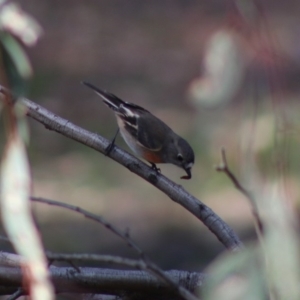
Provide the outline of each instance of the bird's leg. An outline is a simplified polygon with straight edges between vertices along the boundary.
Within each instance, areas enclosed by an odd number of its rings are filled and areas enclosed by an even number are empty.
[[[116,138],[119,132],[119,127],[114,137],[110,143],[105,150],[105,154],[106,156],[109,155],[109,154],[113,148],[115,143]]]
[[[156,164],[152,163],[151,162],[151,167],[155,172],[160,173],[161,173],[161,169],[156,166]]]

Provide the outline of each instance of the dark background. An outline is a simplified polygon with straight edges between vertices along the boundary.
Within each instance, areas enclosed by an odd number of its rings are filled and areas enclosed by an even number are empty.
[[[246,241],[254,238],[250,210],[246,199],[236,191],[224,174],[217,173],[214,168],[220,161],[219,154],[221,146],[226,147],[230,164],[236,174],[242,175],[244,140],[248,138],[246,129],[252,124],[256,125],[255,143],[255,158],[266,181],[273,178],[275,162],[272,158],[277,128],[274,124],[274,115],[284,107],[291,122],[296,129],[298,125],[297,111],[299,107],[300,23],[299,19],[300,1],[262,1],[264,17],[268,24],[263,32],[257,31],[257,39],[274,52],[267,64],[270,73],[261,65],[265,61],[262,51],[247,66],[247,74],[239,92],[229,104],[213,109],[201,108],[190,101],[189,88],[191,82],[202,74],[202,61],[205,47],[212,34],[227,27],[234,13],[233,7],[229,1],[163,0],[158,1],[90,0],[83,1],[75,0],[23,0],[18,3],[40,23],[44,30],[44,34],[36,46],[27,50],[35,71],[34,77],[29,87],[28,97],[54,112],[87,129],[111,139],[117,127],[114,115],[95,94],[80,84],[80,80],[88,80],[126,100],[143,106],[162,119],[178,133],[188,140],[196,151],[196,162],[191,181],[180,180],[183,171],[173,166],[161,166],[162,172],[208,205],[222,218]],[[47,130],[39,124],[30,120],[31,136],[29,156],[32,167],[34,195],[74,204],[101,215],[120,228],[129,231],[130,235],[150,257],[164,269],[175,269],[200,270],[224,249],[214,236],[193,216],[150,185],[113,161],[86,147]],[[58,252],[86,252],[135,256],[125,244],[99,225],[73,213],[36,203],[34,209],[46,248]],[[294,202],[299,198],[300,191],[296,180],[300,170],[297,162],[298,136],[290,134],[287,151],[286,183]],[[277,84],[271,86],[267,77],[271,74],[276,74]],[[253,93],[248,93],[254,83],[260,97],[253,97]],[[243,46],[242,51],[255,52],[250,46],[252,42]],[[128,149],[122,140],[116,142],[122,147]]]

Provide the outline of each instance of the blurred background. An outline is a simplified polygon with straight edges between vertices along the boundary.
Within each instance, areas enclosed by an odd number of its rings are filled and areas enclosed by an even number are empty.
[[[197,154],[192,180],[182,181],[183,171],[173,166],[160,166],[163,174],[182,186],[210,207],[237,232],[244,242],[255,239],[250,209],[246,199],[237,191],[225,175],[214,170],[220,162],[220,150],[223,145],[226,149],[229,163],[233,171],[241,180],[245,179],[250,162],[257,167],[263,181],[268,182],[282,176],[290,201],[299,201],[300,189],[296,178],[300,174],[298,126],[300,63],[300,1],[290,0],[285,2],[272,0],[259,2],[243,1],[163,0],[157,1],[89,0],[85,1],[75,0],[21,0],[17,2],[42,25],[44,34],[36,46],[27,50],[35,71],[27,97],[76,124],[111,139],[117,127],[114,115],[93,92],[79,83],[83,80],[87,80],[127,101],[141,105],[166,122],[176,132],[189,141]],[[101,215],[119,228],[129,232],[131,237],[158,264],[165,269],[201,270],[224,249],[220,243],[200,221],[149,184],[105,156],[45,128],[36,122],[29,119],[31,134],[29,153],[32,170],[34,195],[69,203]],[[47,249],[57,252],[87,252],[103,254],[114,254],[135,257],[134,253],[121,241],[100,226],[76,214],[40,204],[34,204],[34,211]],[[118,138],[117,145],[129,151],[122,139]]]

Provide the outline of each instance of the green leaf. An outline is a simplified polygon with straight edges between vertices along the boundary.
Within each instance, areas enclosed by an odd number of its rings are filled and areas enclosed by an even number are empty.
[[[32,69],[28,58],[27,55],[20,44],[19,43],[14,37],[9,34],[5,33],[0,34],[0,39],[2,44],[10,56],[15,65],[17,70],[21,76],[25,79],[28,79],[32,74]]]
[[[32,74],[32,69],[28,58],[25,52],[17,40],[9,34],[2,32],[0,35],[0,39],[3,64],[4,69],[10,89],[17,95],[24,95],[27,81]]]

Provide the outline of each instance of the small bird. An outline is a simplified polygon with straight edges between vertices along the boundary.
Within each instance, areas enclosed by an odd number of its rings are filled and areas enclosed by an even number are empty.
[[[119,131],[127,144],[136,155],[151,163],[152,168],[158,172],[161,170],[156,167],[156,163],[170,163],[182,168],[186,171],[187,175],[180,177],[183,179],[191,179],[191,169],[194,163],[194,152],[189,143],[179,136],[168,126],[162,121],[143,108],[135,104],[123,101],[116,96],[108,92],[102,90],[87,82],[82,82],[82,83],[96,92],[103,100],[105,104],[115,112],[115,114],[119,128],[110,145],[107,150],[108,154],[114,145],[114,143]]]

